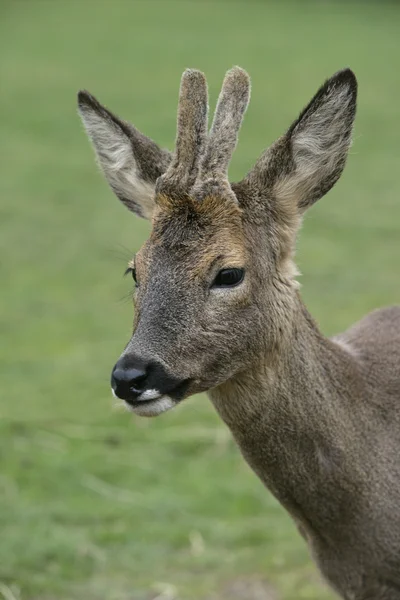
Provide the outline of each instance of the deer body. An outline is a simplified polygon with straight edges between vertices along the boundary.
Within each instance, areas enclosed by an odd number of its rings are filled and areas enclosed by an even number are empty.
[[[230,185],[227,176],[228,163],[236,144],[239,127],[249,99],[250,87],[247,74],[238,67],[227,73],[209,134],[207,130],[207,89],[203,73],[187,70],[182,77],[179,103],[176,148],[172,155],[110,112],[85,91],[79,94],[79,109],[100,164],[114,192],[130,210],[153,221],[151,236],[128,267],[136,282],[134,332],[112,373],[112,391],[138,414],[152,417],[168,410],[192,394],[205,391],[231,431],[248,464],[294,518],[327,582],[346,600],[400,600],[400,306],[373,312],[346,332],[330,340],[322,335],[300,299],[293,260],[296,237],[304,211],[333,187],[344,167],[355,113],[357,85],[351,70],[340,71],[324,84],[286,133],[264,153],[240,183]]]
[[[259,477],[293,517],[310,546],[313,555],[325,577],[344,598],[400,598],[400,462],[397,455],[400,444],[400,401],[395,389],[398,385],[400,357],[400,307],[377,311],[366,317],[352,330],[332,341],[322,336],[299,301],[299,314],[295,314],[293,332],[273,365],[266,363],[252,372],[238,377],[212,390],[210,397],[217,410],[230,429],[246,460]]]

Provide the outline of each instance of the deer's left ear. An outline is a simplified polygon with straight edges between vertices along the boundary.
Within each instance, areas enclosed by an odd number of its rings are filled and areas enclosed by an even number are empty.
[[[153,141],[138,131],[133,125],[121,120],[103,106],[91,95],[84,90],[78,93],[78,109],[87,133],[94,147],[98,161],[110,186],[121,201],[126,205],[128,209],[145,218],[151,218],[155,202],[154,197],[156,179],[165,172],[171,160],[171,152],[162,149]]]
[[[339,178],[344,168],[351,140],[352,128],[356,110],[357,82],[354,73],[348,68],[337,73],[324,84],[286,133],[263,154],[246,178],[251,183],[253,188],[270,195],[279,203],[296,204],[301,212],[307,208],[329,191]]]

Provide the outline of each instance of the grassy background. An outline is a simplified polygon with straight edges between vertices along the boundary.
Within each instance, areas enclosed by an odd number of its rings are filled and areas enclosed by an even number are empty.
[[[0,428],[0,594],[7,600],[56,600],[233,599],[240,580],[247,591],[238,593],[243,600],[252,600],[251,582],[267,581],[281,600],[329,598],[291,521],[247,468],[205,397],[195,398],[160,419],[145,421],[113,410],[109,390],[109,372],[130,333],[131,303],[119,300],[131,290],[122,277],[126,261],[148,235],[148,225],[130,215],[113,196],[95,168],[92,153],[76,115],[75,92],[83,86],[160,143],[171,148],[175,133],[175,112],[180,73],[189,65],[207,72],[213,104],[226,69],[237,63],[246,68],[253,77],[253,97],[231,170],[232,178],[241,177],[264,147],[282,132],[326,77],[347,64],[356,71],[361,86],[355,141],[346,172],[337,187],[310,212],[303,229],[298,256],[306,302],[327,334],[343,329],[374,307],[399,302],[399,94],[400,8],[388,3],[182,2],[66,1],[0,1],[0,9],[0,190],[1,230],[0,359],[1,381]]]

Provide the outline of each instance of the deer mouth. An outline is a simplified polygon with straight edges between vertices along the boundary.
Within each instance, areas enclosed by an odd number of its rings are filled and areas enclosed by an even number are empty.
[[[139,394],[136,393],[122,399],[127,408],[139,416],[149,416],[147,417],[157,416],[169,410],[177,405],[183,398],[188,387],[190,380],[185,380],[172,390],[164,393],[156,389],[148,389],[143,391]],[[112,387],[112,392],[115,398],[121,400],[116,394]]]
[[[150,399],[142,399],[140,397],[132,401],[125,401],[127,408],[139,416],[145,416],[150,417],[157,416],[175,407],[180,402],[170,396],[165,394],[159,394],[158,396]]]

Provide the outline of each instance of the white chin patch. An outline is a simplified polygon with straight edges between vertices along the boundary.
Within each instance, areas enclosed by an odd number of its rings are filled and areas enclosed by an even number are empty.
[[[130,410],[139,416],[143,416],[150,417],[157,416],[169,410],[174,407],[176,403],[173,399],[166,395],[164,395],[152,400],[148,398],[148,399],[142,403],[135,404],[133,407],[128,405]],[[140,398],[141,400],[145,400],[143,393]]]
[[[142,394],[141,393],[140,398],[141,401],[146,400],[152,400],[156,399],[161,398],[162,394],[156,389],[150,389],[143,391]]]
[[[112,393],[115,399],[129,410],[140,416],[146,416],[150,417],[159,415],[169,410],[177,404],[172,398],[167,395],[161,395],[158,390],[154,389],[145,390],[139,397],[139,402],[133,406],[118,397],[113,389],[111,388]]]

